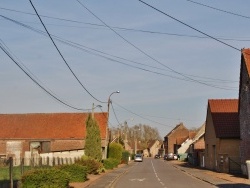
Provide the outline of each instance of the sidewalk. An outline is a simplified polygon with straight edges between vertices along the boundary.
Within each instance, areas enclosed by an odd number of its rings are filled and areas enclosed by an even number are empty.
[[[166,161],[169,162],[175,167],[183,171],[188,174],[193,176],[201,180],[209,183],[213,185],[221,185],[230,183],[233,184],[238,185],[242,185],[242,187],[250,187],[250,179],[249,181],[246,177],[240,176],[224,173],[217,172],[201,168],[197,167],[190,166],[188,163],[174,160],[175,161]]]
[[[76,183],[72,183],[70,184],[70,188],[87,188],[85,187],[92,188],[99,188],[97,187],[107,188],[111,187],[112,183],[124,173],[131,167],[135,164],[134,162],[130,162],[128,165],[124,164],[121,164],[116,168],[112,170],[108,170],[104,173],[102,173],[98,175],[88,175],[88,178],[89,180],[85,182]],[[102,183],[99,183],[100,182]]]

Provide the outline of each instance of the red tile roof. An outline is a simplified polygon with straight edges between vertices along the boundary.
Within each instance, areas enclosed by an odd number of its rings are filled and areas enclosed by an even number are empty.
[[[188,138],[188,136],[184,137],[180,137],[176,138],[176,144],[179,145],[180,145],[185,142]]]
[[[176,126],[176,127],[169,132],[164,138],[167,137],[171,136],[171,134],[172,134],[178,129],[182,128],[187,130],[187,128],[183,125],[185,124],[181,123],[177,125]]]
[[[247,69],[249,75],[250,72],[250,49],[242,49],[242,53]]]
[[[216,137],[219,138],[239,138],[240,136],[240,127],[239,123],[238,106],[238,99],[214,99],[208,101],[209,108],[211,112],[213,124],[215,129]]]
[[[0,114],[0,139],[81,139],[85,138],[86,134],[86,125],[85,123],[89,113],[42,113],[40,114]],[[96,119],[100,128],[102,138],[105,139],[106,132],[107,118],[107,113],[95,113],[94,116]]]

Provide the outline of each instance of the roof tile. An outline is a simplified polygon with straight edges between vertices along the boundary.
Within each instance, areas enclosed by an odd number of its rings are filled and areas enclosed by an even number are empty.
[[[70,139],[81,139],[85,138],[86,134],[86,125],[85,123],[89,114],[90,113],[40,113],[36,114],[0,114],[0,138],[3,139]],[[97,121],[100,128],[102,138],[106,138],[107,113],[95,113],[95,117]]]
[[[239,123],[238,106],[238,99],[213,99],[208,101],[210,110],[211,112],[213,123],[215,129],[216,135],[216,137],[221,138],[239,138],[240,136],[240,127]]]
[[[250,73],[250,49],[242,49],[242,53],[247,69],[249,75]]]

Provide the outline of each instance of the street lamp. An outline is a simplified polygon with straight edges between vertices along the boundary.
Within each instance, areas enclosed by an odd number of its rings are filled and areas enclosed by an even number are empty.
[[[112,97],[110,96],[116,93],[120,93],[120,91],[114,91],[116,92],[112,92],[109,96],[108,99],[108,103],[107,118],[107,122],[106,131],[105,146],[105,154],[104,158],[106,159],[107,157],[108,144],[107,146],[108,142],[108,140],[107,142],[108,138],[108,130],[109,116],[109,112],[111,100],[110,98]]]
[[[120,91],[114,91],[116,92],[112,92],[109,96],[108,101],[108,118],[106,119],[109,119],[109,111],[110,107],[111,99],[110,99],[112,94],[116,93],[120,93]]]

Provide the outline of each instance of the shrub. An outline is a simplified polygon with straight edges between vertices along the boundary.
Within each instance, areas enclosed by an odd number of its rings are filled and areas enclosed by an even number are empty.
[[[87,166],[83,166],[78,164],[73,164],[69,165],[63,165],[58,167],[59,169],[68,173],[70,177],[70,182],[83,182],[87,180],[87,176],[88,170]]]
[[[112,169],[116,167],[120,164],[120,160],[118,160],[113,158],[110,158],[103,160],[103,164],[105,169]]]
[[[120,163],[127,164],[128,164],[130,153],[127,151],[123,151],[122,154],[122,162]]]
[[[77,162],[74,163],[84,166],[88,167],[87,168],[88,175],[89,174],[97,174],[99,173],[99,169],[103,168],[102,167],[102,163],[96,160],[86,156],[84,156],[80,159],[75,161]]]
[[[36,187],[43,188],[67,188],[69,184],[70,177],[69,174],[64,171],[54,168],[50,168],[46,169],[39,169],[27,171],[22,177],[21,180],[22,184],[22,188],[38,188]]]
[[[112,143],[109,145],[109,149],[108,158],[113,158],[121,161],[123,148],[121,144],[117,143]]]
[[[102,148],[101,143],[101,136],[100,129],[98,125],[98,123],[95,118],[90,115],[89,115],[86,122],[86,129],[87,135],[86,133],[85,148],[85,155],[89,156],[99,161],[101,161],[102,157],[102,153],[101,148]]]

